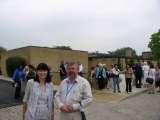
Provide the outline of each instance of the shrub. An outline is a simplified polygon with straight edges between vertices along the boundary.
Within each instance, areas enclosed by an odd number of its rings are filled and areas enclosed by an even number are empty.
[[[19,65],[25,66],[26,62],[26,60],[24,58],[17,56],[13,57],[9,57],[6,61],[6,67],[7,73],[9,77],[12,77],[15,69],[19,66],[21,66]]]

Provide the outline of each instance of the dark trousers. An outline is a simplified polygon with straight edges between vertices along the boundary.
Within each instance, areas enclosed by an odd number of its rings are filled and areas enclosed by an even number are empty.
[[[126,78],[126,92],[131,92],[132,90],[131,82],[132,82],[131,78]]]
[[[105,87],[108,88],[108,83],[109,79],[107,77],[105,80]]]
[[[16,82],[15,95],[15,99],[16,99],[20,98],[21,94],[21,82],[19,81],[17,82]]]
[[[141,88],[141,83],[142,85],[141,81],[141,77],[140,76],[136,76],[136,86],[137,88]]]
[[[104,82],[104,78],[99,78],[97,79],[98,81],[98,86],[99,90],[100,90],[104,89],[105,83]]]

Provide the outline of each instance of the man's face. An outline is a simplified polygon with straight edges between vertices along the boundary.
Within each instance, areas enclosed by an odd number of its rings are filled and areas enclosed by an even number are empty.
[[[78,74],[78,65],[74,64],[75,65],[68,66],[67,72],[69,77],[72,79],[75,79]]]

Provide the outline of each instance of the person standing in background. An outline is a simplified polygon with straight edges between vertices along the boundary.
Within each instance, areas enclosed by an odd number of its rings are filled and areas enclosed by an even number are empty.
[[[132,92],[132,84],[131,86],[132,81],[132,77],[133,73],[132,67],[127,64],[126,67],[125,74],[126,88],[126,92],[129,93],[127,92]]]
[[[96,78],[98,85],[99,90],[100,90],[104,89],[105,85],[106,73],[105,69],[104,69],[102,64],[100,63],[99,63],[97,68],[96,69]]]
[[[21,82],[25,80],[25,74],[23,70],[23,66],[21,65],[19,65],[15,70],[13,74],[12,80],[14,81],[15,85],[15,93],[14,98],[17,99],[21,97]]]
[[[91,85],[91,89],[94,90],[96,89],[96,85],[95,74],[95,68],[93,67],[91,67],[91,69],[89,73],[89,80]]]
[[[147,76],[146,82],[148,82],[147,87],[148,89],[149,87],[148,93],[150,94],[154,94],[155,92],[155,83],[156,71],[153,64],[151,62],[150,67],[148,74],[148,78]],[[149,82],[147,79],[150,79]],[[151,81],[153,82],[150,82]]]
[[[146,78],[147,78],[150,67],[149,66],[146,61],[145,63],[144,61],[143,67],[142,65],[143,75],[143,83],[142,81],[143,85],[144,89],[145,88],[147,83],[146,82]]]
[[[113,90],[114,94],[116,91],[116,87],[117,85],[117,90],[120,94],[120,91],[121,93],[119,84],[120,80],[119,82],[119,77],[120,69],[119,71],[118,67],[116,63],[113,68],[112,67],[111,72],[113,76],[113,82],[114,92]]]
[[[65,66],[64,61],[61,61],[59,69],[60,69],[60,79],[61,81],[65,79],[67,76],[67,74]]]
[[[0,80],[2,76],[2,71],[0,67]]]
[[[77,62],[79,66],[79,70],[78,74],[82,77],[83,77],[83,66],[79,61]]]
[[[141,88],[142,82],[141,82],[143,74],[142,67],[141,68],[141,63],[139,62],[137,63],[136,64],[134,70],[135,78],[136,84],[136,88]]]
[[[156,66],[156,71],[155,76],[156,88],[159,90],[156,92],[160,92],[160,70],[159,66]]]
[[[36,74],[35,69],[33,65],[29,64],[28,67],[29,68],[28,72],[26,76],[26,79],[27,81],[31,79],[34,79]]]

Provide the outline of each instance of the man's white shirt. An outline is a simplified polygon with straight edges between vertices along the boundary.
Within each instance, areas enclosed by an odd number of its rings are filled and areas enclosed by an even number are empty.
[[[74,111],[78,111],[78,110],[80,111],[86,107],[87,107],[88,104],[92,102],[93,97],[92,96],[91,88],[89,82],[85,79],[83,77],[77,76],[77,78],[73,81],[75,82],[72,82],[67,78],[62,81],[59,87],[59,89],[56,94],[55,97],[56,104],[57,104],[60,109],[64,104],[70,105],[72,106]]]

